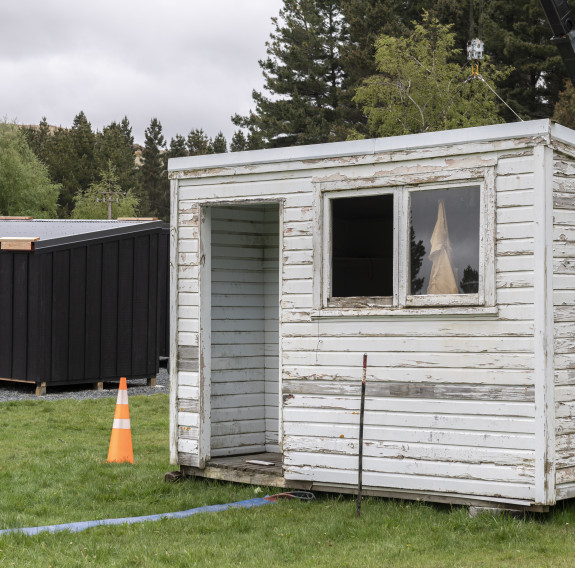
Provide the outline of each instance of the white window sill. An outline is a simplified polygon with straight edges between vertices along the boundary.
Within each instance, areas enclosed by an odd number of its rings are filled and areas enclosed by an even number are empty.
[[[425,307],[417,306],[419,307],[408,307],[396,308],[392,307],[376,308],[333,308],[329,307],[325,308],[312,310],[311,315],[312,319],[354,317],[364,317],[384,319],[411,318],[429,318],[433,319],[438,318],[447,319],[451,318],[460,319],[470,318],[477,319],[495,319],[498,315],[498,308],[495,306],[489,307],[479,306]]]

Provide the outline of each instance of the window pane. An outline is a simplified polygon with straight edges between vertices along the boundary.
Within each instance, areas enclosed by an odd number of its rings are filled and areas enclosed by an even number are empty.
[[[331,199],[332,215],[332,297],[371,296],[393,296],[393,195],[378,195],[366,197]]]
[[[414,191],[410,193],[411,209],[410,248],[410,294],[415,295],[440,294],[469,294],[478,292],[479,284],[479,241],[480,187],[467,187],[442,190]]]

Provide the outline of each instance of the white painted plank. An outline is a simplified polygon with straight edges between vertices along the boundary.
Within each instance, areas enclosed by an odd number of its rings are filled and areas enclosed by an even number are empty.
[[[534,261],[533,256],[523,255],[514,257],[512,256],[502,256],[496,257],[496,272],[501,273],[507,272],[512,273],[518,271],[534,271]]]
[[[185,387],[198,387],[200,382],[199,373],[193,373],[181,371],[178,374],[178,385]]]
[[[239,407],[248,407],[251,409],[258,406],[263,406],[264,400],[261,392],[256,394],[239,394],[218,396],[214,395],[212,397],[212,409],[234,408]]]
[[[179,302],[179,306],[199,306],[199,293],[180,292],[178,296]]]
[[[476,415],[485,416],[498,416],[534,418],[534,404],[525,402],[509,402],[481,400],[481,402],[469,400],[454,401],[450,400],[403,398],[396,397],[390,398],[383,398],[366,396],[365,408],[373,412],[392,412],[424,414],[456,414],[462,416],[472,416]],[[317,409],[329,409],[351,411],[359,411],[359,388],[354,389],[353,394],[342,387],[341,395],[324,396],[311,394],[307,395],[294,395],[284,402],[284,409],[288,407]]]
[[[178,328],[181,333],[186,332],[197,333],[199,330],[199,319],[195,318],[194,319],[186,318],[178,318]]]
[[[178,345],[185,346],[189,346],[198,345],[198,333],[182,332],[178,332],[177,337]],[[181,320],[184,321],[190,321],[188,320]]]
[[[485,463],[494,465],[532,467],[534,459],[533,451],[504,448],[486,448],[474,446],[467,446],[445,445],[418,443],[392,442],[386,440],[370,441],[364,447],[363,452],[365,456],[401,460],[406,459],[426,461],[449,462],[457,462],[471,464],[480,464]],[[342,438],[320,438],[308,436],[290,436],[284,443],[284,451],[288,454],[295,452],[315,453],[319,450],[333,454],[349,455],[356,456],[358,451],[358,439]]]
[[[212,409],[212,422],[216,423],[229,421],[233,421],[261,419],[265,419],[265,407],[263,406],[256,406],[252,408],[246,408],[239,406],[234,406],[227,408],[218,408]]]
[[[496,237],[498,241],[514,239],[528,239],[534,237],[535,229],[533,222],[517,222],[519,223],[503,224],[497,224],[496,229]]]
[[[218,422],[213,424],[212,429],[212,437],[220,437],[235,436],[243,434],[257,434],[262,435],[265,431],[265,420],[261,419],[256,419],[254,420],[248,420],[224,422]]]
[[[430,428],[424,426],[409,428],[366,424],[364,432],[365,440],[404,443],[411,443],[432,444],[484,448],[503,448],[521,450],[534,450],[534,439],[532,434],[499,432],[490,429],[473,431],[443,429],[434,427]],[[339,424],[315,422],[311,424],[303,422],[284,421],[284,443],[288,445],[290,437],[297,436],[311,436],[329,439],[358,439],[358,424]]]
[[[264,364],[264,356],[244,356],[242,357],[230,357],[226,358],[222,357],[216,358],[212,361],[212,367],[213,371],[226,370],[238,370],[252,368],[263,368]]]
[[[517,464],[513,466],[504,466],[486,463],[482,464],[434,461],[422,461],[408,458],[402,459],[393,459],[364,455],[363,462],[363,475],[367,475],[371,472],[379,472],[391,475],[396,474],[400,476],[406,475],[440,477],[453,480],[460,479],[483,481],[497,481],[513,483],[521,483],[532,482],[534,478],[534,470],[533,465]],[[284,467],[307,467],[319,469],[332,469],[357,473],[357,457],[340,454],[301,452],[286,452],[284,456]]]
[[[234,370],[218,370],[213,373],[213,382],[216,383],[232,382],[251,381],[265,381],[265,369],[260,367],[258,368],[245,368]]]
[[[216,449],[212,448],[212,457],[230,456],[237,455],[243,455],[266,452],[266,444],[256,444],[258,445],[231,447],[225,447]]]
[[[365,425],[372,425],[413,428],[431,428],[457,430],[471,430],[487,432],[500,432],[533,434],[535,427],[533,419],[517,417],[468,415],[463,416],[414,413],[386,412],[367,411],[365,413]],[[329,423],[337,425],[334,433],[337,434],[339,426],[345,424],[359,424],[358,412],[351,411],[317,408],[313,410],[314,423]],[[309,409],[283,407],[284,422],[307,422],[311,434],[310,413]]]
[[[313,351],[320,350],[324,352],[371,352],[387,353],[392,352],[405,353],[409,352],[460,353],[468,354],[483,353],[506,353],[533,352],[533,338],[529,336],[523,337],[451,337],[447,338],[439,337],[373,337],[369,336],[363,337],[344,336],[340,337],[289,337],[285,337],[282,341],[282,349],[286,351]]]
[[[185,439],[180,437],[177,441],[177,448],[179,452],[186,454],[190,454],[195,455],[198,451],[198,440]]]
[[[212,436],[211,441],[212,449],[215,450],[224,448],[229,449],[256,445],[265,446],[265,437],[263,432],[257,432],[255,433],[244,433],[235,435],[227,434],[220,436]]]
[[[414,318],[404,319],[391,317],[385,320],[356,317],[325,321],[320,318],[311,323],[282,323],[282,337],[336,337],[340,336],[361,337],[411,337],[467,337],[471,339],[478,337],[501,337],[532,336],[534,326],[530,323],[506,321],[491,321],[464,319],[448,321],[443,321],[439,318],[429,319]]]
[[[535,211],[533,206],[519,206],[517,207],[511,207],[498,209],[497,214],[497,225],[499,231],[501,225],[517,223],[533,223]]]
[[[185,412],[178,412],[177,417],[178,425],[182,427],[198,427],[199,423],[199,417],[197,413]]]
[[[496,204],[498,209],[507,207],[528,206],[534,205],[533,176],[529,174],[514,179],[510,178],[496,178]],[[526,189],[509,189],[516,184],[518,188],[522,187]]]
[[[497,242],[496,252],[497,256],[508,256],[529,255],[533,255],[534,246],[533,243],[533,239],[510,239]]]
[[[197,401],[199,398],[199,387],[184,386],[179,384],[177,388],[177,395],[178,399],[184,399]]]
[[[495,501],[499,498],[532,500],[533,496],[533,487],[529,482],[519,483],[507,483],[499,481],[483,481],[475,479],[462,479],[425,476],[388,474],[373,472],[365,472],[363,476],[363,488],[375,487],[380,488],[394,488],[399,490],[430,491],[445,493],[458,493],[466,495],[493,496]],[[284,477],[288,480],[297,480],[350,485],[354,488],[357,484],[357,472],[322,468],[315,468],[290,466],[284,468]]]
[[[533,155],[522,155],[520,156],[504,157],[500,157],[497,164],[497,176],[506,176],[527,173],[533,172],[534,165],[533,164]]]

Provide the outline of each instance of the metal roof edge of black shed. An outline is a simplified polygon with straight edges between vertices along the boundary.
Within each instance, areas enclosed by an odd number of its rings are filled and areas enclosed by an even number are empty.
[[[92,243],[122,236],[133,236],[138,233],[146,234],[149,233],[159,233],[169,228],[169,224],[159,221],[135,223],[132,225],[83,233],[50,239],[37,241],[34,248],[38,252],[51,251],[76,245],[82,245],[88,242]]]

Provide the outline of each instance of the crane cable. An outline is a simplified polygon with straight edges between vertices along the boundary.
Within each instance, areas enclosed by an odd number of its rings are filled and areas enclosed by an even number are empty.
[[[520,121],[524,121],[510,106],[507,102],[503,100],[501,96],[495,91],[483,77],[479,72],[475,75],[471,74],[473,75],[469,78],[472,79],[477,78],[481,80],[496,96],[519,120]]]
[[[491,86],[480,73],[480,63],[483,58],[483,53],[484,45],[481,39],[483,24],[483,0],[480,0],[479,6],[478,29],[478,37],[473,39],[474,23],[473,8],[474,4],[474,0],[470,0],[470,17],[469,40],[467,44],[467,51],[468,59],[471,63],[471,74],[464,82],[458,92],[460,92],[467,83],[472,80],[477,79],[481,80],[500,101],[521,121],[523,120],[511,107]]]

